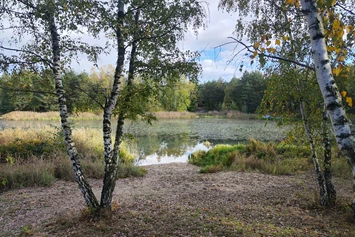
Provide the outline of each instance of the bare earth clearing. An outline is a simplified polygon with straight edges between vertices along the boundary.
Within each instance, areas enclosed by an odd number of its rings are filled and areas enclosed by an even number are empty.
[[[0,194],[0,236],[15,236],[20,234],[24,236],[355,236],[355,228],[351,223],[350,210],[347,204],[351,199],[351,180],[336,179],[335,183],[339,197],[336,207],[329,209],[324,209],[314,204],[315,194],[314,176],[307,174],[288,176],[274,176],[257,173],[223,172],[212,174],[198,174],[198,167],[183,163],[147,166],[147,176],[139,178],[118,179],[114,197],[116,209],[112,218],[95,222],[89,219],[83,212],[84,202],[76,183],[70,182],[58,181],[51,187],[26,188]],[[95,192],[98,196],[101,188],[101,180],[90,180]]]

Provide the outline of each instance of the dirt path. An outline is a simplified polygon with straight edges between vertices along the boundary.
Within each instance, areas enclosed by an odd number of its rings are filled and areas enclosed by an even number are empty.
[[[312,212],[303,201],[313,195],[313,179],[310,175],[290,176],[275,176],[256,173],[224,172],[212,174],[198,174],[198,167],[183,163],[147,166],[147,176],[140,178],[131,178],[118,180],[115,191],[114,200],[120,203],[122,213],[128,213],[133,216],[142,214],[160,216],[166,215],[165,223],[158,224],[166,228],[166,232],[138,232],[148,229],[144,225],[140,231],[138,227],[133,230],[123,228],[121,232],[115,232],[115,236],[140,236],[151,235],[166,236],[190,236],[175,232],[174,228],[169,226],[169,218],[174,218],[171,214],[181,212],[185,219],[180,222],[174,219],[174,226],[179,225],[190,231],[188,224],[189,220],[184,215],[190,213],[194,221],[203,221],[207,218],[217,218],[211,225],[215,222],[227,226],[216,233],[209,223],[206,227],[206,232],[197,228],[197,232],[206,237],[208,232],[213,236],[229,236],[228,233],[237,233],[239,227],[227,221],[237,220],[241,223],[261,223],[266,222],[277,229],[286,226],[292,227],[296,234],[314,230],[325,236],[330,232],[323,227],[323,214],[316,210]],[[57,234],[46,228],[58,216],[74,213],[84,208],[84,201],[75,183],[58,181],[53,186],[46,188],[28,188],[7,192],[0,195],[0,236],[13,236],[25,231],[29,228],[42,230],[52,236]],[[348,188],[338,190],[341,198],[350,200],[351,186],[347,184]],[[89,180],[98,197],[101,189],[101,180]],[[337,187],[346,187],[343,181],[336,181]],[[320,223],[317,227],[310,219],[316,220]],[[232,232],[224,233],[230,227]],[[149,218],[143,217],[147,219],[144,223],[149,222]],[[81,236],[71,232],[73,236]],[[311,199],[309,205],[313,205]]]

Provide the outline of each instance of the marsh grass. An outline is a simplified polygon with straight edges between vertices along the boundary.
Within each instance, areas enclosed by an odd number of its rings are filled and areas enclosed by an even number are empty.
[[[211,173],[223,170],[252,171],[257,171],[270,174],[279,175],[291,174],[296,172],[309,170],[312,165],[311,160],[307,156],[303,156],[305,150],[301,147],[299,152],[297,147],[278,145],[274,143],[265,143],[254,139],[250,139],[248,144],[239,144],[234,146],[218,145],[207,152],[202,151],[198,151],[190,155],[189,162],[195,165],[203,167],[200,170],[201,173]],[[294,154],[292,157],[291,153]]]
[[[279,143],[277,144],[272,142],[266,143],[251,138],[247,144],[239,144],[234,146],[222,145],[218,145],[208,151],[197,151],[189,156],[189,163],[196,165],[201,167],[200,173],[214,173],[223,170],[229,170],[244,171],[248,172],[253,171],[276,175],[286,175],[311,170],[313,169],[313,164],[310,155],[310,149],[306,146],[299,146],[291,144]],[[335,146],[332,150],[332,175],[345,179],[351,177],[351,170],[347,160],[342,156],[338,149]],[[322,152],[318,152],[319,162],[322,168],[323,166]]]
[[[67,155],[65,146],[60,128],[46,126],[40,129],[21,129],[17,128],[13,129],[9,128],[0,132],[0,191],[23,187],[36,186],[46,186],[52,184],[56,178],[69,181],[74,181],[74,175],[72,165]],[[86,128],[81,128],[73,130],[73,136],[77,146],[78,151],[81,156],[81,163],[86,177],[100,179],[104,176],[103,147],[103,139],[99,130]],[[124,141],[121,146],[118,178],[123,178],[133,176],[143,176],[146,172],[143,167],[134,166],[135,156],[128,151],[125,147]]]

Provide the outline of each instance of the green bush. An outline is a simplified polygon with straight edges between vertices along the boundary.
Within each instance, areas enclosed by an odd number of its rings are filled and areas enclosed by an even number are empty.
[[[216,145],[216,146],[207,152],[203,151],[199,151],[195,152],[189,156],[189,162],[192,164],[199,166],[218,165],[220,164],[224,166],[230,166],[233,162],[234,152],[238,150],[241,151],[244,149],[244,145],[236,145],[232,146],[228,145]]]

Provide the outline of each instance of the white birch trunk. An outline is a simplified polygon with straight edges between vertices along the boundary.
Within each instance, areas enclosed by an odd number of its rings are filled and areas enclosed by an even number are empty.
[[[331,121],[333,130],[339,149],[342,151],[349,161],[351,165],[354,181],[354,193],[355,191],[355,140],[350,128],[351,124],[350,120],[347,117],[343,106],[342,105],[341,96],[334,80],[330,62],[327,52],[322,19],[318,11],[316,0],[301,0],[302,10],[305,16],[309,28],[309,32],[311,40],[311,44],[312,54],[316,72],[317,80],[324,99],[324,102]],[[352,209],[355,217],[355,195],[352,204]]]
[[[59,37],[54,17],[50,17],[49,22],[50,31],[52,43],[53,62],[52,69],[54,76],[56,92],[58,100],[62,129],[63,127],[65,142],[67,147],[67,151],[72,162],[76,182],[77,182],[86,202],[87,206],[96,210],[99,206],[99,204],[88,182],[87,182],[80,164],[79,155],[75,146],[72,136],[72,131],[68,119],[68,115],[67,110],[66,101],[64,97],[64,92],[61,74],[60,63],[60,56]]]
[[[327,193],[328,199],[328,205],[333,206],[335,205],[336,197],[337,196],[335,188],[332,181],[331,162],[331,147],[329,139],[327,122],[328,118],[328,113],[326,112],[326,108],[324,108],[323,115],[322,128],[322,132],[324,151],[324,173],[323,171],[324,176]]]
[[[111,210],[112,195],[115,187],[117,169],[118,167],[118,151],[114,152],[112,148],[112,141],[111,136],[112,132],[111,123],[111,119],[113,111],[116,107],[119,95],[120,85],[120,78],[123,72],[123,68],[125,56],[125,51],[123,35],[121,31],[121,27],[123,26],[124,10],[124,1],[120,0],[118,3],[118,8],[117,19],[119,25],[116,30],[116,39],[118,47],[117,50],[117,59],[113,87],[109,98],[106,102],[104,110],[103,121],[104,154],[105,167],[104,168],[105,170],[103,184],[101,195],[100,207],[104,209]],[[116,137],[116,141],[121,141],[121,137]]]
[[[325,206],[327,205],[328,201],[327,193],[326,189],[325,180],[318,161],[316,150],[314,142],[313,136],[309,128],[308,122],[305,111],[304,107],[304,103],[301,99],[300,102],[300,109],[304,126],[306,134],[307,134],[311,150],[312,158],[314,165],[315,172],[316,172],[319,190],[320,198],[320,205]]]

